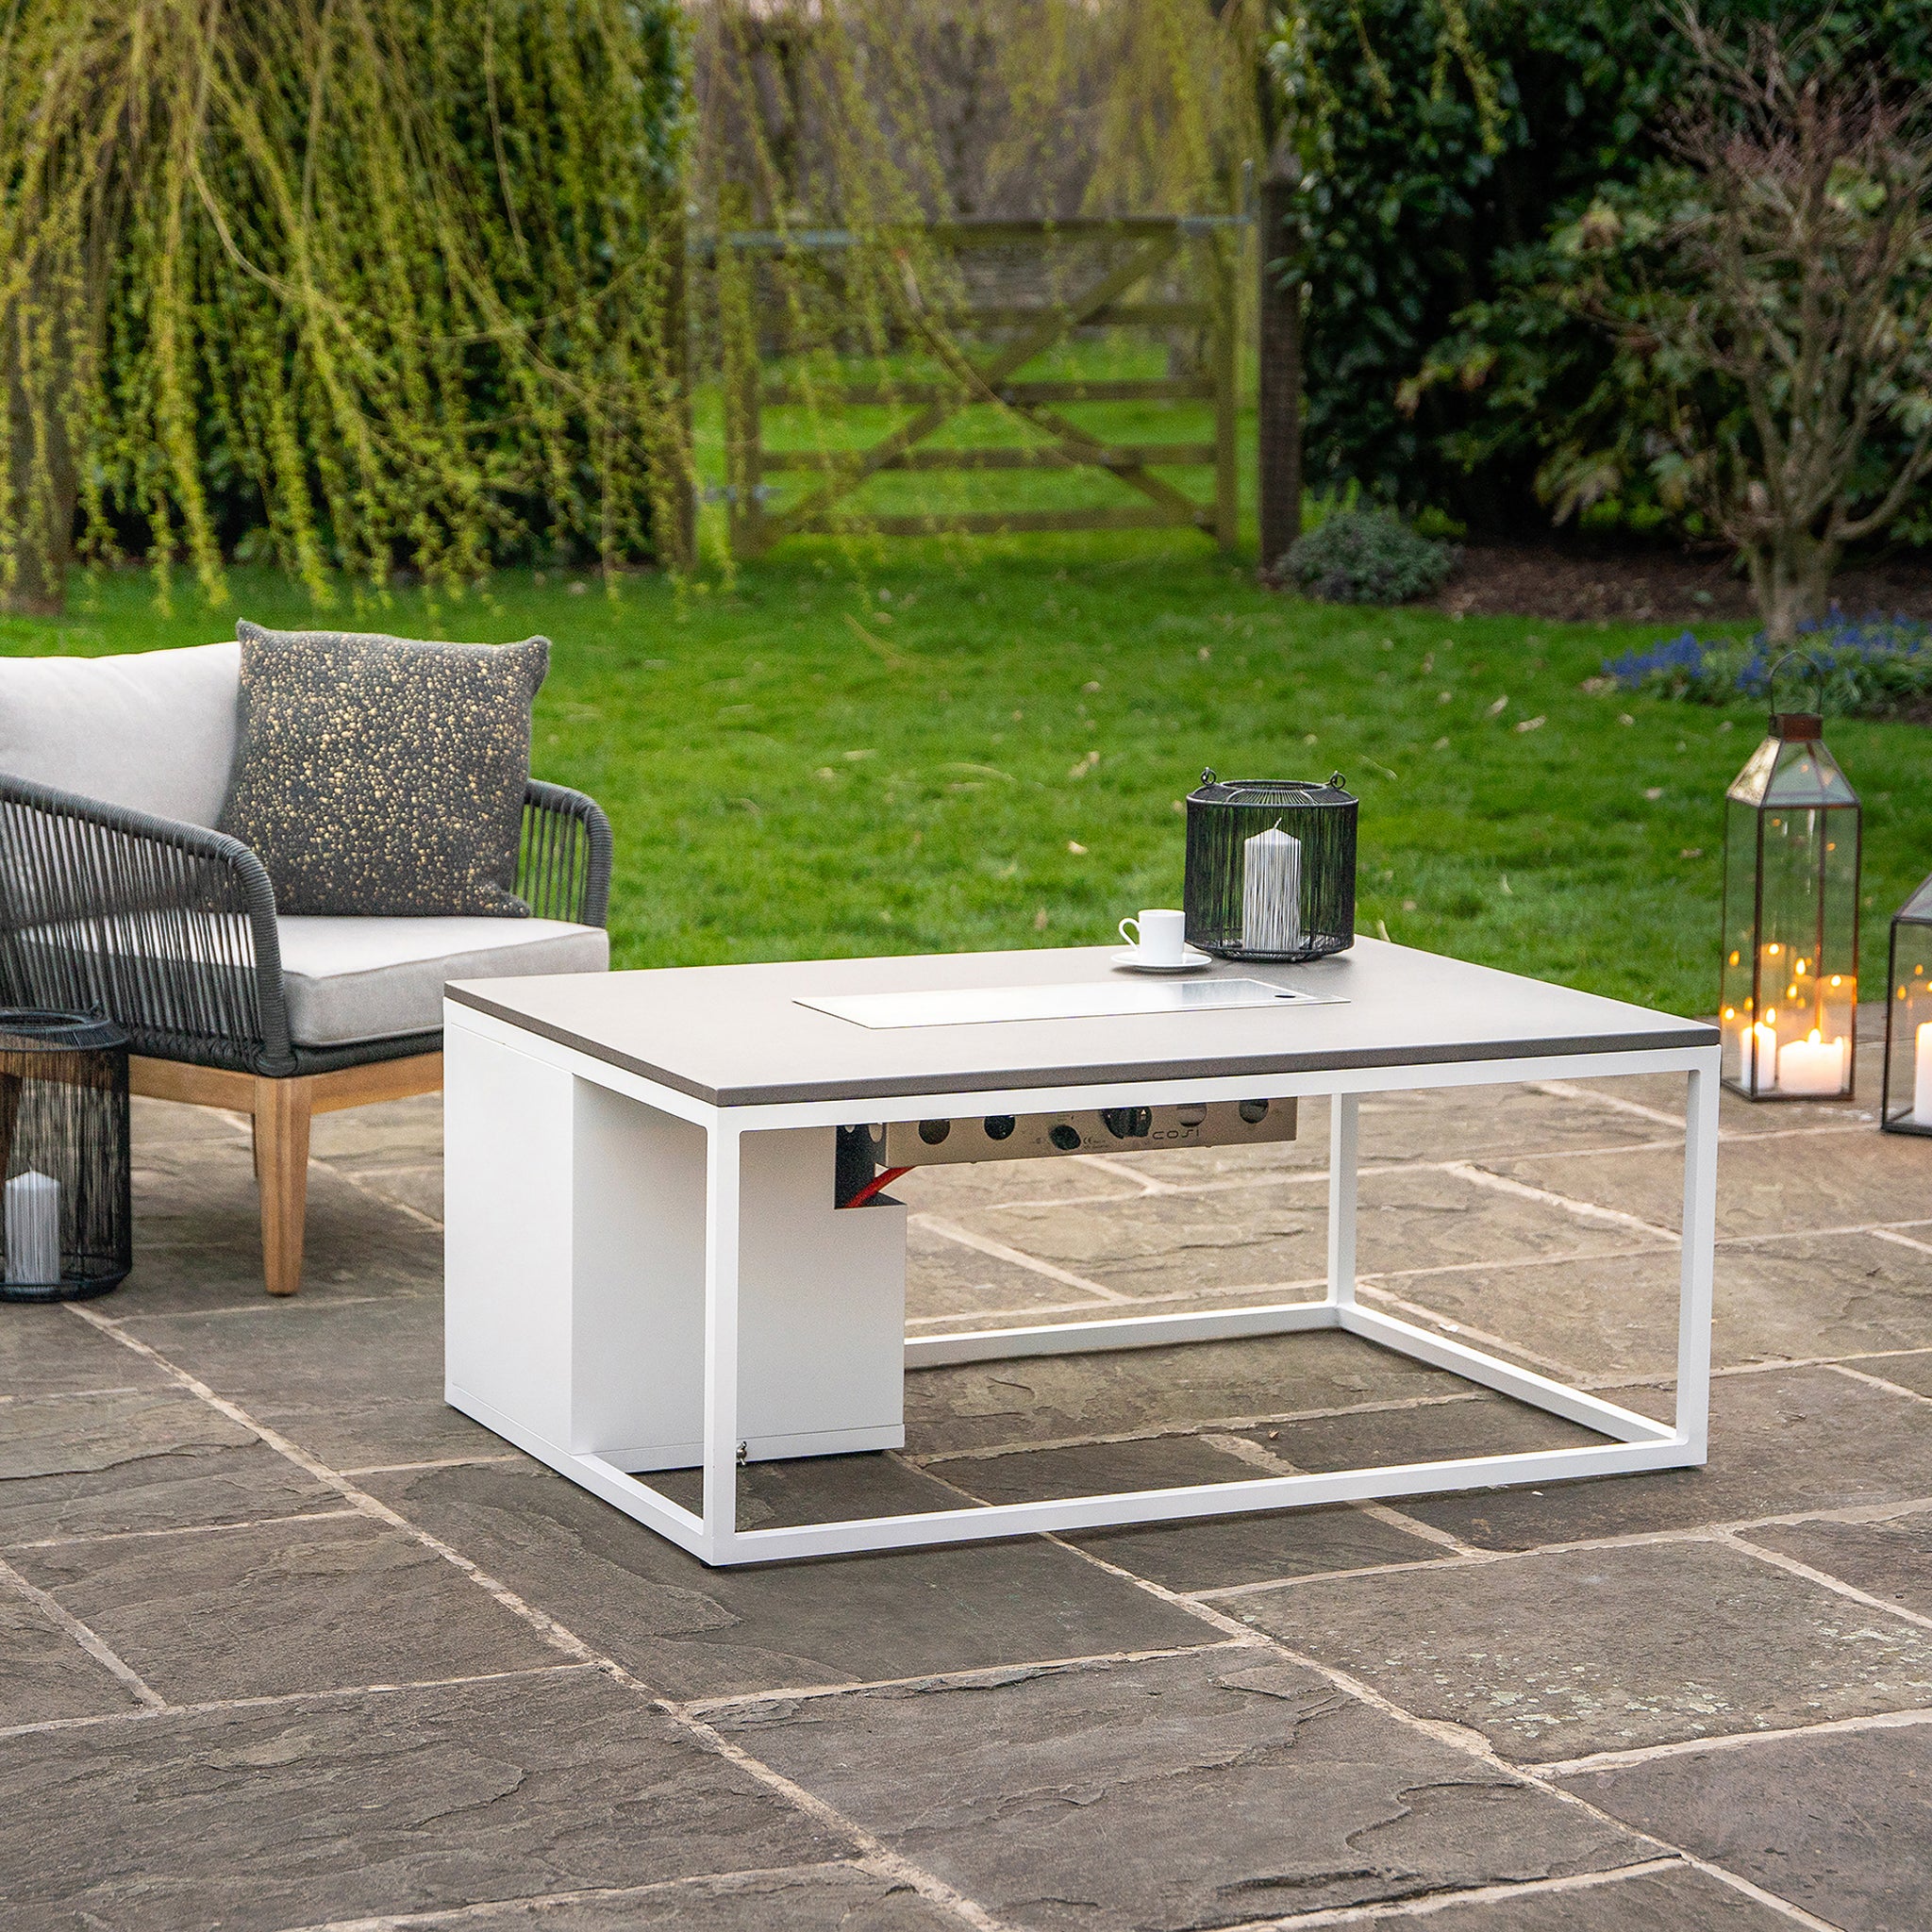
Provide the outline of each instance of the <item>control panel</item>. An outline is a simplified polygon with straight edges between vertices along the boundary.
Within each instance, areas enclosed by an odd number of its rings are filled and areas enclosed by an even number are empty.
[[[1061,1155],[1120,1153],[1292,1141],[1297,1133],[1297,1102],[1291,1098],[1177,1104],[1036,1114],[958,1117],[842,1127],[839,1129],[837,1198],[841,1207],[868,1197],[879,1168],[894,1174],[917,1166],[1044,1158]]]

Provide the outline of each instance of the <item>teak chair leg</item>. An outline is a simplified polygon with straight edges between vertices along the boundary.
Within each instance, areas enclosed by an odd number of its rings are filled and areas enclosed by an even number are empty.
[[[259,1197],[265,1286],[271,1294],[291,1295],[299,1288],[302,1269],[312,1096],[310,1078],[258,1078],[254,1084],[254,1139]]]

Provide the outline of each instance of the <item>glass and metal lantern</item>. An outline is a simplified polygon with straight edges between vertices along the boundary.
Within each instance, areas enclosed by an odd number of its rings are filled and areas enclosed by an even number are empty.
[[[1932,1136],[1932,877],[1925,879],[1911,895],[1891,921],[1881,1124],[1887,1131]]]
[[[1854,1090],[1860,862],[1860,808],[1857,793],[1822,741],[1820,715],[1773,710],[1769,732],[1727,791],[1724,895],[1724,949],[1720,993],[1724,1085],[1752,1099],[1849,1098]]]
[[[127,1037],[119,1028],[94,1018],[32,1009],[0,1008],[0,1165],[4,1165],[4,1221],[0,1221],[0,1299],[18,1301],[76,1300],[104,1293],[124,1280],[132,1266]]]
[[[1291,781],[1219,781],[1210,768],[1186,802],[1185,937],[1189,943],[1219,958],[1259,961],[1306,961],[1345,950],[1354,943],[1357,799],[1344,791],[1339,772],[1326,784]]]

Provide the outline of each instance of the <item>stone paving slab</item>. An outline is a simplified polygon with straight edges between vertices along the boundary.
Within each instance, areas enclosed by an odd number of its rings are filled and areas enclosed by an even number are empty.
[[[1790,1916],[1692,1867],[1681,1866],[1668,1872],[1647,1873],[1572,1890],[1542,1890],[1518,1897],[1448,1904],[1422,1921],[1429,1932],[1791,1932]]]
[[[336,1469],[363,1468],[503,1451],[502,1441],[445,1404],[441,1296],[414,1295],[333,1305],[299,1297],[242,1311],[199,1316],[122,1313],[129,1330]]]
[[[55,1537],[91,1536],[283,1515],[337,1503],[337,1493],[264,1446],[247,1430],[172,1385],[160,1390],[25,1398],[0,1408],[0,1546]]]
[[[1932,1400],[1932,1348],[1905,1356],[1892,1356],[1881,1360],[1862,1360],[1856,1365],[1862,1372]]]
[[[1656,1850],[1335,1690],[1322,1676],[1254,1650],[1239,1649],[1136,1664],[1023,1672],[969,1686],[861,1691],[841,1698],[742,1707],[715,1720],[736,1740],[1014,1926],[1133,1932],[1246,1923],[1278,1914],[1638,1863]]]
[[[558,1655],[521,1621],[417,1540],[354,1514],[185,1534],[77,1542],[13,1553],[14,1567],[87,1625],[170,1703],[196,1703],[390,1683],[420,1682],[550,1666]]]
[[[958,1215],[959,1224],[1127,1294],[1168,1293],[1177,1288],[1234,1288],[1262,1283],[1320,1282],[1326,1277],[1326,1191],[1318,1180],[1286,1180],[1241,1189],[1137,1196],[1118,1202],[984,1208]],[[1532,1199],[1483,1188],[1438,1169],[1413,1168],[1365,1174],[1360,1184],[1357,1215],[1359,1266],[1367,1274],[1390,1267],[1597,1254],[1631,1247],[1630,1231]]]
[[[332,1508],[340,1503],[337,1492],[266,1447],[256,1444],[240,1449],[168,1450],[104,1471],[8,1482],[0,1487],[0,1552],[49,1540],[142,1533],[210,1524],[240,1523]]]
[[[106,1306],[116,1319],[172,1313],[200,1314],[220,1311],[259,1311],[267,1304],[258,1236],[251,1224],[239,1221],[212,1228],[206,1242],[190,1240],[162,1243],[144,1239],[137,1207],[134,1269],[127,1282]],[[311,1258],[304,1264],[302,1306],[342,1306],[440,1292],[441,1267],[426,1251],[412,1257],[407,1268],[380,1262],[360,1269],[343,1260],[337,1249],[331,1265],[324,1267]],[[364,1195],[358,1208],[375,1206],[384,1230],[383,1253],[388,1255],[387,1225],[397,1210]]]
[[[1069,1540],[1130,1573],[1181,1592],[1220,1590],[1274,1579],[1439,1559],[1449,1554],[1445,1547],[1369,1511],[1351,1507],[1300,1509],[1090,1533]]]
[[[231,1130],[224,1137],[144,1146],[141,1123],[136,1121],[135,1270],[108,1310],[190,1311],[251,1303],[262,1296],[258,1207],[246,1132]],[[440,1290],[442,1242],[441,1230],[397,1211],[392,1203],[322,1161],[310,1162],[303,1295],[312,1303],[389,1289]],[[206,1109],[170,1108],[166,1113],[221,1121]]]
[[[5,1574],[0,1574],[0,1727],[43,1724],[52,1721],[136,1710],[142,1707],[132,1689],[80,1647],[70,1635],[23,1595],[14,1593]]]
[[[9,1874],[0,1915],[3,1932],[45,1932],[53,1924],[163,1932],[279,1927],[390,1912],[837,1858],[852,1847],[678,1729],[638,1693],[584,1669],[467,1684],[148,1718],[0,1739],[0,1870]]]
[[[1024,1251],[1125,1295],[1316,1280],[1325,1269],[1325,1195],[1319,1184],[1270,1182],[1266,1185],[1210,1193],[1132,1194],[1104,1203],[993,1207],[961,1212],[952,1218],[970,1231]]]
[[[1717,1228],[1720,1238],[1783,1234],[1932,1218],[1922,1148],[1905,1137],[1879,1134],[1860,1126],[1833,1132],[1732,1139],[1720,1146]],[[1679,1224],[1682,1184],[1682,1151],[1666,1148],[1598,1158],[1557,1154],[1487,1160],[1481,1164],[1505,1176],[1674,1228]]]
[[[0,1406],[36,1395],[174,1387],[166,1372],[58,1306],[7,1305],[0,1317]],[[7,1441],[4,1423],[0,1423],[0,1444]]]
[[[350,1173],[374,1173],[391,1167],[410,1168],[441,1161],[443,1107],[441,1094],[426,1094],[375,1107],[343,1109],[315,1116],[311,1127],[311,1158]]]
[[[1895,1621],[1819,1585],[1719,1543],[1680,1542],[1626,1545],[1301,1584],[1241,1599],[1242,1614],[1307,1656],[1346,1670],[1418,1714],[1479,1729],[1501,1754],[1521,1763],[1553,1762],[1596,1753],[1932,1705],[1932,1630]]]
[[[948,1217],[1008,1204],[1053,1204],[1065,1202],[1132,1199],[1144,1191],[1141,1183],[1126,1174],[1110,1172],[1081,1158],[1035,1159],[989,1163],[939,1164],[917,1168],[892,1183],[891,1192],[916,1212],[930,1212]]]
[[[1072,1552],[1037,1539],[771,1566],[711,1570],[560,1477],[521,1462],[369,1477],[366,1486],[407,1516],[453,1544],[658,1690],[683,1699],[735,1695],[779,1688],[899,1678],[1041,1659],[1217,1643],[1222,1633]]]
[[[1932,1346],[1932,1256],[1868,1234],[1766,1238],[1718,1248],[1715,1264],[1712,1359],[1720,1367]],[[1445,1274],[1396,1283],[1405,1300],[1430,1308],[1448,1324],[1487,1330],[1546,1360],[1571,1365],[1578,1374],[1669,1374],[1674,1373],[1681,1257],[1675,1249],[1652,1249],[1614,1257]]]
[[[908,1219],[907,1310],[911,1318],[941,1316],[973,1317],[990,1310],[1004,1310],[1022,1322],[1032,1318],[1033,1311],[1058,1308],[1070,1301],[1090,1301],[1100,1313],[1113,1311],[1113,1304],[1096,1302],[1089,1292],[1036,1270],[974,1249],[931,1227],[916,1213]]]
[[[387,1165],[365,1171],[352,1169],[358,1189],[400,1206],[424,1222],[441,1225],[444,1207],[443,1177],[441,1163],[409,1167]]]
[[[908,1451],[923,1455],[982,1447],[1294,1414],[1369,1402],[1448,1394],[1467,1387],[1458,1378],[1339,1331],[1313,1331],[1300,1334],[1080,1355],[1048,1356],[921,1370],[907,1378]]]
[[[1642,1830],[1655,1830],[1846,1932],[1924,1932],[1932,1892],[1932,1724],[1773,1740],[1746,1748],[1679,1756],[1566,1779],[1566,1788]]]
[[[1244,1439],[1294,1471],[1320,1472],[1433,1461],[1468,1456],[1505,1455],[1599,1443],[1608,1439],[1562,1418],[1500,1395],[1483,1392],[1425,1406],[1289,1422],[1241,1432]]]
[[[1924,1406],[1821,1366],[1720,1376],[1711,1385],[1711,1457],[1706,1467],[1411,1501],[1403,1506],[1417,1517],[1483,1548],[1514,1549],[1806,1512],[1932,1497],[1932,1433]],[[1611,1386],[1596,1392],[1641,1412],[1668,1415],[1672,1397],[1664,1390]]]
[[[468,1911],[459,1923],[479,1932],[629,1932],[638,1927],[664,1928],[664,1932],[958,1932],[961,1922],[950,1909],[929,1903],[910,1887],[849,1865],[819,1864],[769,1873],[727,1874],[538,1903],[509,1902]],[[383,1920],[383,1932],[448,1932],[447,1917],[407,1915]]]
[[[740,1467],[735,1486],[736,1524],[742,1529],[776,1527],[957,1508],[961,1499],[950,1486],[886,1452],[836,1457],[783,1459]],[[693,1513],[703,1514],[703,1470],[694,1468],[651,1472],[643,1479]]]
[[[1875,1523],[1812,1523],[1768,1526],[1750,1531],[1745,1540],[1754,1545],[1774,1550],[1921,1617],[1932,1618],[1932,1512],[1918,1512]]]
[[[1270,1472],[1200,1436],[1179,1434],[1148,1439],[1026,1451],[987,1457],[958,1457],[932,1466],[946,1481],[979,1502],[991,1505],[1251,1481]]]
[[[31,1396],[0,1406],[0,1478],[26,1479],[70,1474],[93,1474],[178,1449],[243,1446],[256,1440],[253,1433],[171,1383],[157,1388]]]
[[[1005,1308],[987,1307],[971,1313],[908,1316],[908,1335],[991,1332],[1044,1323],[1074,1324],[1156,1313],[1214,1311],[1278,1306],[1285,1301],[1305,1301],[1319,1296],[1319,1285],[1304,1281],[1290,1285],[1262,1283],[1242,1287],[1200,1286],[1108,1300],[1096,1299],[1085,1290],[1069,1286],[1061,1290],[1069,1299],[1040,1306]],[[908,1282],[908,1299],[917,1285]]]

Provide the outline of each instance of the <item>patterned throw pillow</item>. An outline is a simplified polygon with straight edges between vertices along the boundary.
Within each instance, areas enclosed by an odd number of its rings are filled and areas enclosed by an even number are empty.
[[[547,671],[549,643],[540,637],[502,647],[416,641],[381,635],[272,631],[240,623],[241,689],[236,758],[220,829],[244,841],[264,863],[281,911],[286,914],[528,916],[514,889],[525,790],[529,774],[532,700]]]

